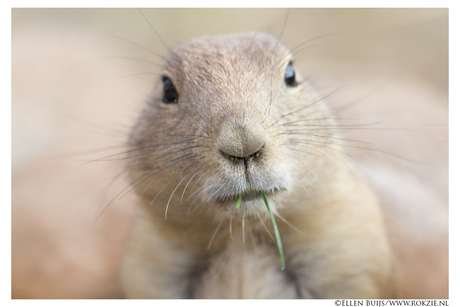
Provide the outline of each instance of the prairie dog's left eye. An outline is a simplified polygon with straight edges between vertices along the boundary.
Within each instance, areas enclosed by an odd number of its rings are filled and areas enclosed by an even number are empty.
[[[290,87],[294,87],[298,84],[295,77],[295,72],[291,61],[286,68],[285,77],[285,81],[286,85]]]
[[[173,103],[177,103],[179,96],[179,94],[176,89],[172,81],[169,77],[165,76],[162,77],[163,83],[163,102],[167,104]]]

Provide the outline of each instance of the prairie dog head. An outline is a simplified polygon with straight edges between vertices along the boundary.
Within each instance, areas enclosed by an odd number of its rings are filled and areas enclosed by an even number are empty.
[[[319,169],[329,162],[321,155],[332,134],[331,130],[314,130],[323,125],[331,124],[327,109],[322,100],[296,72],[291,53],[274,36],[261,33],[198,38],[179,46],[170,52],[151,98],[143,112],[130,137],[129,168],[133,184],[144,201],[159,209],[167,217],[188,215],[197,212],[222,216],[235,216],[265,214],[267,210],[258,191],[264,191],[271,201],[274,212],[283,205],[278,201],[296,194],[296,190],[312,184],[320,178]],[[241,208],[235,208],[239,194],[243,195]]]

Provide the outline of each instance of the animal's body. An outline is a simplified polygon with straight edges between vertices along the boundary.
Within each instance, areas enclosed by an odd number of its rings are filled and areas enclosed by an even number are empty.
[[[343,151],[340,129],[327,105],[327,97],[318,93],[295,69],[293,55],[274,36],[259,33],[198,38],[171,50],[152,95],[131,133],[127,158],[130,177],[140,199],[123,271],[123,285],[127,297],[148,298],[378,298],[392,296],[392,255],[377,198],[347,161]],[[264,191],[277,220],[287,267],[282,271],[269,214],[258,191]],[[243,194],[241,208],[235,208],[239,194]]]

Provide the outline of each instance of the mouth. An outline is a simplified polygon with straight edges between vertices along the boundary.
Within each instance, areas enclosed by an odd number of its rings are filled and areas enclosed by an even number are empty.
[[[250,202],[255,200],[258,199],[262,200],[262,197],[259,190],[250,190],[248,191],[244,191],[242,194],[242,203],[245,202]],[[224,204],[236,204],[241,194],[234,194],[230,195],[225,195],[216,197],[215,200],[217,203]],[[286,188],[282,187],[276,187],[269,190],[265,191],[264,192],[267,197],[272,196],[286,190]]]

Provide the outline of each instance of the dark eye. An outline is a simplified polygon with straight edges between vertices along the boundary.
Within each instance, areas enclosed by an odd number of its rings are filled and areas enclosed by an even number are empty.
[[[291,64],[290,62],[286,69],[285,76],[285,81],[286,85],[290,87],[294,87],[298,84],[295,77],[295,72],[292,66],[292,62]]]
[[[179,95],[173,83],[169,77],[163,76],[163,102],[166,103],[174,103],[178,101]]]

